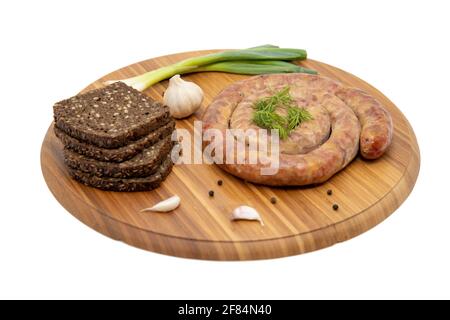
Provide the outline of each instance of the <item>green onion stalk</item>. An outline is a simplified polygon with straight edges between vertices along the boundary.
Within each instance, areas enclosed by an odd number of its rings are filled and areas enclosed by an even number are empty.
[[[274,73],[305,73],[316,74],[316,71],[302,67],[287,61],[302,60],[306,59],[307,55],[306,51],[302,49],[279,48],[271,45],[264,45],[262,46],[240,50],[233,50],[214,53],[202,56],[189,58],[168,66],[162,67],[140,75],[128,79],[107,81],[106,84],[121,81],[137,90],[142,91],[155,84],[161,81],[169,78],[177,74],[181,74],[212,71],[251,75]]]

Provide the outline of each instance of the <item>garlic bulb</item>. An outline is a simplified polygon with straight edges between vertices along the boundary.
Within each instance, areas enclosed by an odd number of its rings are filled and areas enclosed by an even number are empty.
[[[194,113],[200,106],[203,99],[203,92],[201,88],[195,83],[186,81],[181,79],[180,75],[176,75],[169,79],[169,85],[167,89],[164,94],[163,100],[165,105],[169,107],[171,115],[176,118],[182,118],[187,117]]]
[[[259,221],[262,226],[264,226],[264,223],[261,217],[257,211],[253,208],[248,206],[240,206],[233,210],[231,218],[233,220],[254,220]]]
[[[180,202],[180,197],[176,195],[175,195],[154,205],[153,207],[144,209],[139,212],[143,212],[148,211],[163,212],[167,212],[171,211],[175,209],[179,206]]]

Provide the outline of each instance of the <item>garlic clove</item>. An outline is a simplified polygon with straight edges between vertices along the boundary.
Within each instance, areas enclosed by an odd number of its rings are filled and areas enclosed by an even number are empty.
[[[240,220],[252,220],[259,221],[262,226],[264,226],[264,223],[261,217],[258,212],[254,208],[247,206],[240,206],[233,210],[231,217],[232,222],[233,221]]]
[[[152,211],[157,212],[167,212],[171,211],[175,209],[179,206],[181,200],[179,196],[176,195],[171,197],[156,204],[150,208],[142,209],[140,212]]]
[[[187,117],[194,113],[200,106],[203,100],[203,90],[195,83],[186,81],[181,79],[180,75],[176,75],[169,79],[169,85],[164,94],[163,100],[164,104],[168,106],[170,110],[171,115],[176,118],[182,118]]]

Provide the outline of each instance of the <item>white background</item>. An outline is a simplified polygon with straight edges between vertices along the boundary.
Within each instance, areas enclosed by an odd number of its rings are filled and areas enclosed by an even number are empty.
[[[450,298],[450,190],[448,186],[450,108],[448,94],[450,88],[449,11],[448,1],[234,1],[145,1],[0,1],[1,158],[0,204],[0,298],[231,298]],[[62,208],[49,192],[41,175],[39,153],[44,135],[52,119],[52,103],[74,94],[91,82],[108,72],[137,61],[174,52],[214,48],[243,48],[267,43],[307,49],[310,57],[337,66],[362,78],[381,90],[404,112],[415,130],[421,150],[421,171],[415,188],[405,203],[385,222],[359,237],[327,249],[305,255],[266,261],[248,262],[211,262],[182,259],[146,252],[106,238],[80,223]]]

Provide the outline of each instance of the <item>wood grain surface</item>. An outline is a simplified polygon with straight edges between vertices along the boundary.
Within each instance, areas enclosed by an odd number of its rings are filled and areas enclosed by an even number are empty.
[[[50,126],[42,145],[41,160],[42,171],[49,188],[59,202],[72,214],[88,226],[109,237],[146,250],[180,257],[215,260],[241,260],[273,258],[294,255],[324,248],[357,236],[375,226],[396,210],[411,192],[418,175],[420,160],[419,150],[413,130],[399,109],[379,91],[360,79],[344,71],[320,62],[309,60],[300,64],[316,70],[324,75],[369,92],[382,102],[392,114],[395,130],[392,146],[382,158],[375,161],[366,161],[358,157],[345,169],[324,184],[305,188],[274,188],[254,185],[233,177],[213,165],[178,165],[159,189],[147,192],[131,193],[106,192],[85,186],[70,178],[63,164],[62,145],[55,136]],[[195,115],[185,120],[177,121],[177,128],[185,128],[192,131],[194,120],[200,120],[202,113],[215,96],[227,85],[246,76],[220,73],[201,73],[184,76],[185,80],[194,81],[204,89],[205,97],[202,107]],[[101,87],[104,80],[127,78],[190,57],[215,51],[197,51],[160,57],[130,65],[105,76],[88,86],[85,90]],[[230,214],[234,208],[243,204],[255,207],[260,213],[265,222],[264,228],[258,222],[248,221],[230,222]],[[141,209],[146,208],[174,194],[181,196],[181,206],[171,213],[138,213]],[[148,89],[145,93],[160,101],[167,85],[165,81]],[[333,203],[339,204],[339,211],[332,210]],[[271,197],[277,197],[277,204],[270,203]],[[214,198],[208,195],[209,190],[215,190]],[[327,189],[333,189],[333,195],[327,195]],[[222,186],[216,185],[219,179],[224,181]]]

